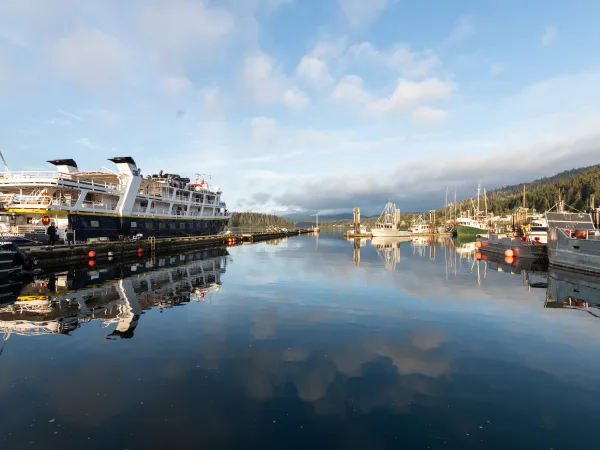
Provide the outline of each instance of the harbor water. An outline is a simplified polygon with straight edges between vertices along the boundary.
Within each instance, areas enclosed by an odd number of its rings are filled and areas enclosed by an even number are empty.
[[[0,389],[0,449],[289,449],[312,448],[345,449],[597,449],[600,441],[600,357],[600,281],[532,264],[514,267],[501,261],[477,260],[473,244],[430,238],[347,241],[340,233],[323,231],[319,234],[149,260],[145,255],[127,264],[104,264],[46,275],[6,289],[0,303]]]

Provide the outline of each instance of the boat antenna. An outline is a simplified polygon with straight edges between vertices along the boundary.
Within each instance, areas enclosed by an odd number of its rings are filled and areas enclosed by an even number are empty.
[[[10,172],[10,170],[3,155],[1,151],[0,152],[0,158],[1,158],[3,163],[5,167],[5,172],[11,173]]]

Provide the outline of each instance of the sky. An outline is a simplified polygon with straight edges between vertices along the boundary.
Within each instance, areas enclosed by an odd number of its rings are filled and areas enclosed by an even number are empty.
[[[559,1],[469,0],[145,0],[89,2],[85,0],[0,0],[0,147],[11,170],[50,170],[49,159],[74,158],[82,171],[114,166],[107,159],[116,156],[132,156],[145,175],[161,170],[193,178],[199,173],[220,187],[230,210],[337,213],[359,206],[367,212],[378,212],[390,198],[404,211],[418,211],[443,206],[447,189],[461,198],[475,195],[478,184],[489,189],[600,162],[600,28],[600,3],[587,0]]]

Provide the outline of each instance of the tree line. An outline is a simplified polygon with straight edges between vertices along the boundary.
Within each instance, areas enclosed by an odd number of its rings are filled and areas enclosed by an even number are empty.
[[[294,222],[284,217],[275,215],[251,212],[233,212],[228,225],[230,227],[264,227],[273,226],[290,228],[294,228]]]
[[[525,184],[526,188],[525,203],[526,207],[543,213],[555,206],[560,200],[564,201],[567,210],[574,209],[586,212],[590,207],[592,195],[596,199],[595,206],[599,206],[600,200],[600,165],[566,171],[553,176],[540,179]],[[501,215],[512,212],[523,205],[523,184],[503,187],[487,192],[487,208],[490,213]],[[472,208],[471,198],[457,203],[457,209],[467,210]],[[483,210],[484,202],[480,199],[480,209]],[[445,210],[441,208],[438,213],[443,216]],[[448,215],[453,216],[453,211]]]

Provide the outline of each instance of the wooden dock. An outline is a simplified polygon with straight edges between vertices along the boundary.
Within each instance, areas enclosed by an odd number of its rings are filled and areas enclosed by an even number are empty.
[[[137,240],[107,241],[84,244],[47,246],[49,245],[33,246],[20,246],[27,256],[34,257],[38,263],[38,267],[84,263],[88,262],[93,265],[92,261],[114,259],[120,260],[134,256],[169,253],[180,251],[196,250],[237,245],[244,243],[253,243],[312,233],[311,229],[298,229],[287,231],[273,231],[238,234],[207,236],[179,237]]]

